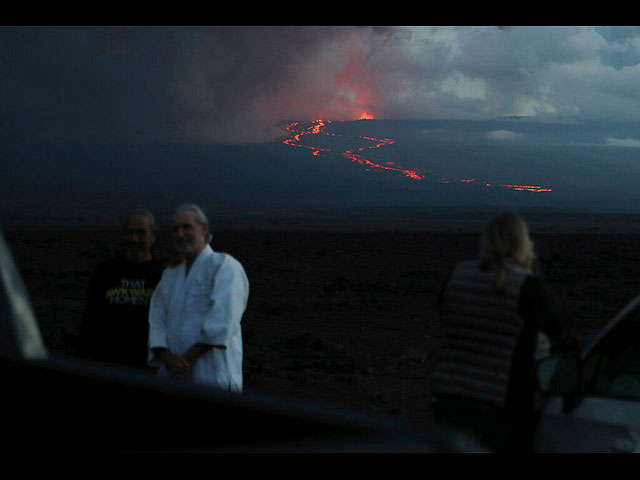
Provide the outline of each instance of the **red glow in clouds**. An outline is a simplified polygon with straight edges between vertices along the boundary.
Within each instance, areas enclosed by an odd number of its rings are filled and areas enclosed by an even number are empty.
[[[429,170],[420,171],[405,169],[392,162],[387,162],[383,164],[377,163],[364,155],[367,151],[376,149],[395,143],[393,139],[387,138],[383,139],[365,136],[361,136],[357,138],[371,143],[369,145],[347,150],[341,153],[342,156],[363,166],[368,170],[394,171],[416,180],[425,180],[430,178],[440,183],[453,183],[478,184],[487,187],[500,187],[520,191],[527,191],[539,193],[552,191],[552,189],[539,186],[511,184],[493,184],[473,178],[461,179],[448,179],[440,176]],[[313,155],[318,156],[332,151],[328,148],[322,148],[302,143],[302,137],[310,135],[322,135],[337,136],[337,134],[326,132],[325,128],[330,121],[317,120],[312,122],[295,122],[281,127],[291,133],[291,137],[283,141],[284,144],[311,150]],[[359,120],[370,120],[375,117],[364,111]]]

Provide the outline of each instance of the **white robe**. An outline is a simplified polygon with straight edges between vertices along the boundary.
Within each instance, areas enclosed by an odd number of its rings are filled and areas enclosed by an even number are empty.
[[[242,370],[243,350],[241,328],[241,318],[246,308],[249,292],[249,283],[242,265],[230,255],[213,251],[208,244],[197,258],[186,276],[185,263],[165,270],[151,300],[149,318],[150,329],[149,338],[149,365],[160,367],[158,375],[166,377],[168,373],[151,349],[159,347],[168,348],[172,353],[182,355],[197,342],[215,346],[198,358],[192,368],[191,380],[196,383],[209,385],[219,388],[241,392],[243,383]]]

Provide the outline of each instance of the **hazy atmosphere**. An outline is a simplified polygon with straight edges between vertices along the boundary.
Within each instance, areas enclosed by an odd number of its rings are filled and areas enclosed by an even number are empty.
[[[321,209],[497,205],[501,206],[623,212],[637,211],[640,174],[640,28],[630,27],[6,27],[0,28],[0,125],[3,201],[0,218],[3,223],[105,224],[113,221],[122,210],[140,205],[162,213],[182,201],[202,202],[212,215],[228,220]]]
[[[605,334],[583,357],[554,357],[545,386],[573,392],[546,404],[534,449],[640,451],[640,378],[636,358],[639,303],[624,307],[640,293],[640,27],[244,26],[128,26],[0,27],[0,231],[18,268],[50,358],[78,368],[81,376],[60,377],[7,364],[9,409],[24,413],[8,436],[16,450],[52,449],[66,452],[99,449],[113,439],[113,449],[186,446],[196,452],[216,447],[205,427],[198,446],[189,425],[226,425],[237,443],[219,442],[224,452],[267,444],[273,451],[319,440],[307,427],[286,427],[282,414],[320,423],[324,438],[351,447],[324,427],[333,414],[343,432],[347,413],[367,414],[365,425],[383,418],[440,441],[461,440],[432,420],[447,398],[437,398],[439,364],[465,371],[462,362],[448,362],[449,317],[460,334],[460,359],[468,359],[472,375],[459,386],[486,383],[484,392],[509,390],[506,402],[527,400],[534,378],[533,352],[538,328],[548,334],[553,350],[577,353],[586,336]],[[142,368],[151,342],[146,327],[165,318],[172,356],[160,349],[159,357],[189,378],[198,348],[211,344],[240,354],[233,371],[243,376],[243,399],[268,407],[265,424],[253,403],[199,403],[197,409],[162,385],[130,389],[91,355],[85,331],[103,351],[122,353],[136,328]],[[218,314],[233,313],[233,345],[204,335],[216,329]],[[182,203],[196,203],[205,209],[212,238],[205,240],[200,218],[171,214]],[[481,237],[496,212],[514,209],[528,225],[497,222],[497,231]],[[122,224],[124,213],[141,207],[152,211],[159,229],[156,237],[138,214]],[[495,262],[497,277],[464,262],[480,255]],[[119,309],[151,304],[157,313],[142,311],[136,322]],[[153,291],[162,269],[180,264],[165,272],[157,297]],[[283,401],[275,416],[268,414],[272,400]],[[486,362],[475,355],[475,331]],[[485,409],[472,420],[491,422]],[[294,437],[284,445],[277,443],[288,431]],[[403,449],[395,434],[388,447]],[[219,256],[201,250],[208,241]],[[621,388],[607,400],[607,386]],[[240,278],[239,290],[225,283]],[[9,276],[10,297],[17,283]],[[456,415],[469,413],[454,403]],[[455,448],[474,450],[464,441]]]

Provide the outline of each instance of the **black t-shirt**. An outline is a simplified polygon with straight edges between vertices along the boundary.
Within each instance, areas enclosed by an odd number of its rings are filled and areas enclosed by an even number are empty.
[[[105,362],[127,365],[136,368],[145,368],[147,364],[148,322],[148,314],[151,297],[160,279],[163,269],[162,264],[154,259],[140,264],[133,264],[123,257],[119,257],[101,262],[92,274],[84,313],[79,333],[78,354],[83,357]]]

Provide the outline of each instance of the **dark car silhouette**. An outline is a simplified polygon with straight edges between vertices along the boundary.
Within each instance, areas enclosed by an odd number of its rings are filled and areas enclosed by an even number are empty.
[[[536,438],[536,450],[542,452],[640,452],[640,295],[628,303],[597,335],[590,339],[578,353],[565,353],[549,356],[538,364],[538,381],[540,389],[547,394],[548,400],[541,417]]]

